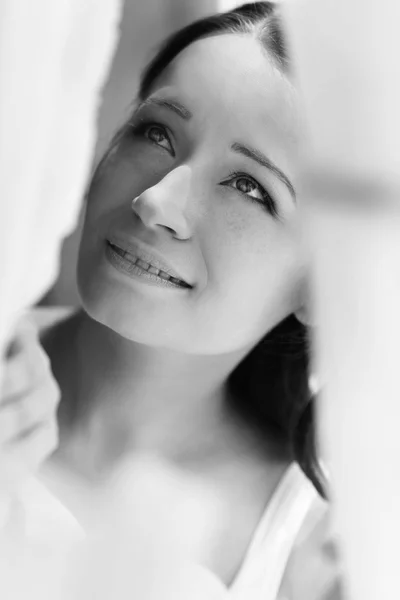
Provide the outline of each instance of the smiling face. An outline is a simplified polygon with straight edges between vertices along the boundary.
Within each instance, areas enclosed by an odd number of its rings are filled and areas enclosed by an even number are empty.
[[[146,344],[190,353],[215,354],[234,351],[252,346],[272,328],[298,308],[304,269],[299,243],[296,205],[291,182],[297,155],[295,95],[290,84],[268,58],[259,43],[249,36],[231,34],[199,40],[185,49],[156,81],[148,98],[141,104],[95,178],[90,191],[79,259],[78,282],[84,307],[91,316],[127,338]]]

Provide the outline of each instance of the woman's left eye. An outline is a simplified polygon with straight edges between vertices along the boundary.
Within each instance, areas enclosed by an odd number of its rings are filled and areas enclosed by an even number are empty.
[[[234,172],[233,177],[221,183],[223,184],[221,185],[230,186],[241,194],[260,204],[265,207],[270,214],[274,216],[278,216],[278,212],[276,203],[269,193],[254,179],[248,175]]]
[[[230,183],[234,185],[232,186],[236,189],[241,193],[249,196],[257,200],[263,200],[265,193],[262,187],[253,180],[247,177],[239,175],[230,180]]]

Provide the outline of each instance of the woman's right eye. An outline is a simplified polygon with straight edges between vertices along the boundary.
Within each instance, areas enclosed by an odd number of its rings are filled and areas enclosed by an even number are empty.
[[[142,134],[150,141],[160,147],[165,149],[173,155],[175,154],[171,141],[166,128],[160,125],[156,124],[149,124],[142,127]]]

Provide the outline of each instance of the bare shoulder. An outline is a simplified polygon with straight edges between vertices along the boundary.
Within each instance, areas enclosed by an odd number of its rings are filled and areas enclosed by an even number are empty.
[[[329,505],[318,498],[312,506],[305,520],[294,545],[288,561],[283,579],[279,598],[283,600],[344,600],[344,593],[342,587],[341,566],[336,542],[332,527],[331,512]]]

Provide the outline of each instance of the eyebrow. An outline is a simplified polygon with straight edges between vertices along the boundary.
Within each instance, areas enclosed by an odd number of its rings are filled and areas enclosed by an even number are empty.
[[[150,97],[145,100],[139,105],[138,110],[146,106],[159,106],[170,110],[176,113],[180,117],[185,120],[190,120],[193,115],[186,107],[176,100],[172,100],[154,97]]]
[[[243,155],[253,160],[262,166],[265,167],[273,173],[281,182],[285,184],[291,194],[294,201],[296,201],[296,193],[294,188],[292,184],[284,172],[279,169],[275,164],[262,153],[260,151],[250,147],[237,142],[232,144],[231,149],[235,152]]]

